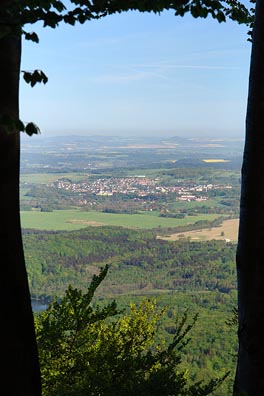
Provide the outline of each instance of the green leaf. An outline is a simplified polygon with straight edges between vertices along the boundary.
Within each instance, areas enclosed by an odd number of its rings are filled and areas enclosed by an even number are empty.
[[[200,15],[200,9],[196,6],[191,6],[191,13],[194,18],[198,18]]]
[[[58,11],[61,12],[65,10],[66,10],[66,8],[62,2],[57,0],[56,0],[52,2],[53,7]]]
[[[221,11],[220,11],[216,14],[216,18],[219,23],[227,21],[226,20],[226,18],[223,12]]]
[[[29,122],[25,127],[24,131],[30,136],[32,136],[34,134],[39,134],[40,132],[40,130],[38,126],[32,122]]]
[[[48,78],[43,71],[39,70],[36,70],[33,72],[24,71],[22,70],[24,81],[25,79],[26,83],[30,84],[31,86],[32,87],[36,85],[36,83],[41,83],[46,84],[48,80]]]
[[[43,71],[40,71],[41,79],[41,81],[44,83],[42,84],[46,84],[48,82],[48,78]]]
[[[39,39],[38,35],[34,32],[30,33],[23,31],[23,33],[25,37],[26,40],[30,40],[36,43],[39,43]]]
[[[72,14],[67,14],[69,15],[65,15],[64,18],[64,22],[69,24],[71,25],[75,25],[76,19]]]

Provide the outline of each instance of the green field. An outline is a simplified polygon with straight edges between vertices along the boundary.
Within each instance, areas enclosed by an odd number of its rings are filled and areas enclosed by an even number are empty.
[[[161,227],[165,228],[170,227],[176,227],[188,224],[192,224],[200,220],[213,220],[218,216],[215,214],[203,214],[195,216],[187,216],[182,219],[165,218],[159,217],[153,213],[145,214],[135,214],[131,215],[127,214],[113,214],[97,212],[83,212],[85,211],[75,210],[58,210],[51,212],[29,211],[21,211],[21,217],[22,227],[43,230],[74,230],[90,226],[102,225],[121,226],[129,228],[149,229],[154,228]]]
[[[82,180],[84,178],[89,176],[91,174],[87,173],[38,173],[34,174],[21,174],[20,179],[21,183],[36,184],[44,184],[51,183],[59,179],[65,178],[69,178],[74,181]]]
[[[208,208],[215,207],[219,207],[223,206],[219,203],[221,200],[222,199],[217,197],[214,199],[209,199],[205,201],[200,202],[196,201],[186,202],[188,201],[177,201],[172,205],[173,209],[178,210],[189,209],[193,208],[208,207]]]

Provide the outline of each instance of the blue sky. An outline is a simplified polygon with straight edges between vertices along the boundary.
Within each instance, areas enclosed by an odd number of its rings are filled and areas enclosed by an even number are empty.
[[[74,27],[62,25],[56,30],[31,26],[39,35],[41,43],[35,44],[27,41],[23,42],[22,69],[27,70],[42,69],[49,77],[48,83],[30,88],[21,79],[20,98],[20,116],[23,121],[34,121],[40,126],[43,136],[74,134],[100,135],[153,136],[211,136],[217,138],[229,136],[244,137],[244,129],[248,83],[250,48],[246,34],[247,28],[232,22],[220,24],[210,18],[204,20],[194,19],[190,16],[176,17],[170,12],[165,12],[160,15],[132,12],[112,16],[96,21]]]

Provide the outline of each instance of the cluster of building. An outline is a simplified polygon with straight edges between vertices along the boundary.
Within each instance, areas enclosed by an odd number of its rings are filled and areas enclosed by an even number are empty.
[[[211,190],[223,188],[230,189],[233,187],[229,185],[206,184],[204,185],[183,184],[175,185],[162,185],[159,178],[153,179],[148,178],[141,174],[140,176],[124,177],[99,178],[95,180],[89,180],[77,183],[64,179],[60,179],[50,184],[49,187],[53,187],[64,190],[79,193],[87,193],[99,196],[111,196],[115,194],[133,194],[139,197],[144,197],[150,194],[167,194],[172,193],[176,194],[176,199],[180,201],[204,201],[208,199],[206,193]]]
[[[99,178],[94,180],[76,183],[68,181],[61,179],[50,184],[51,187],[53,187],[79,193],[88,193],[98,195],[103,195],[108,196],[113,195],[117,193],[124,194],[128,194],[133,193],[139,195],[146,195],[150,193],[154,193],[160,190],[160,187],[156,185],[157,179],[153,180],[146,178],[143,176],[139,176],[135,177],[131,177],[119,178],[114,177],[110,178]]]
[[[205,185],[200,185],[189,187],[180,188],[177,192],[179,196],[177,198],[178,201],[206,201],[208,198],[208,196],[203,196],[199,194],[203,193],[207,193],[211,190],[224,189],[232,189],[232,185],[230,185],[209,184]]]

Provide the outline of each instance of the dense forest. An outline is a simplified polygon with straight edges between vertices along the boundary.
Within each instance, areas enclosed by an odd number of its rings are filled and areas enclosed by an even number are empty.
[[[94,274],[98,274],[101,268],[107,264],[109,268],[108,274],[96,292],[96,303],[103,304],[112,299],[116,299],[119,307],[127,309],[131,301],[138,305],[145,296],[149,299],[155,298],[159,307],[166,308],[166,312],[159,322],[158,338],[169,341],[175,330],[175,317],[186,313],[191,317],[198,313],[198,320],[191,334],[191,340],[183,353],[182,366],[191,369],[191,380],[197,380],[222,375],[229,370],[234,370],[236,346],[235,331],[226,324],[232,316],[232,309],[235,304],[236,294],[235,257],[236,244],[217,241],[194,242],[187,239],[171,242],[158,239],[156,230],[136,230],[105,226],[103,227],[90,227],[76,231],[52,231],[24,230],[23,236],[28,273],[32,297],[48,303],[56,294],[60,299],[68,285],[86,290]],[[232,383],[232,373],[229,379],[215,394],[220,396],[228,393]]]
[[[191,366],[191,373],[183,362],[183,351],[190,341],[189,335],[197,320],[197,314],[191,319],[186,312],[182,315],[175,318],[174,325],[170,327],[169,340],[165,340],[163,334],[161,337],[159,323],[166,313],[166,309],[158,307],[155,299],[144,298],[138,305],[130,303],[128,309],[120,311],[115,301],[108,301],[102,305],[94,304],[94,295],[108,271],[108,266],[105,266],[98,275],[94,275],[90,284],[85,292],[69,286],[62,298],[56,299],[43,311],[35,314],[35,324],[41,371],[43,396],[55,395],[82,396],[88,395],[99,396],[166,396],[170,395],[187,396],[203,396],[210,395],[221,387],[228,376],[230,372],[220,373],[215,377],[193,378],[194,371]]]
[[[192,242],[184,239],[179,241],[169,242],[158,239],[154,231],[143,231],[126,229],[119,227],[90,227],[82,230],[67,232],[46,232],[25,230],[23,235],[28,273],[32,296],[36,298],[47,298],[56,294],[60,295],[64,291],[68,284],[85,287],[90,280],[92,275],[98,272],[99,268],[106,264],[110,266],[109,274],[103,288],[108,295],[120,294],[138,291],[157,290],[199,291],[204,290],[226,293],[236,289],[234,260],[235,252],[235,244],[220,241]]]

